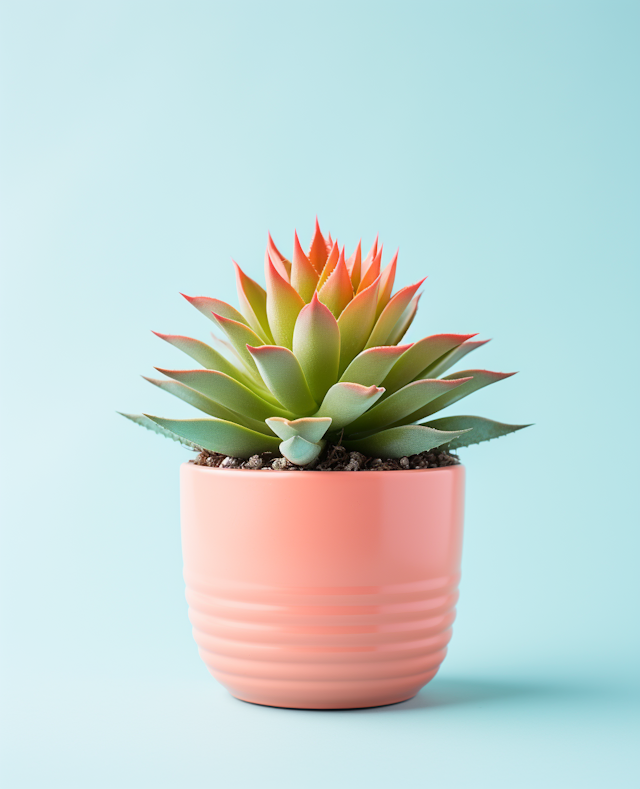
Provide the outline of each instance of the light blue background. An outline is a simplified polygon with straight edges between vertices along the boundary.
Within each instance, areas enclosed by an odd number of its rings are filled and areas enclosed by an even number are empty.
[[[637,320],[639,245],[639,2],[603,2],[39,2],[4,2],[1,19],[3,260],[1,308],[3,488],[2,575],[3,788],[12,789],[335,787],[632,787],[639,777],[631,746],[638,736],[638,409]],[[177,467],[189,454],[116,417],[115,409],[182,415],[181,407],[137,377],[181,358],[148,329],[207,337],[207,323],[177,292],[234,300],[231,256],[260,278],[267,230],[289,251],[295,226],[307,243],[315,214],[350,249],[361,235],[368,246],[377,230],[389,251],[400,245],[400,285],[429,274],[413,338],[440,331],[479,332],[495,341],[477,353],[472,364],[522,373],[474,396],[466,411],[537,427],[463,453],[469,476],[462,598],[450,653],[438,678],[412,702],[383,709],[341,713],[276,710],[237,703],[208,676],[192,642],[183,594],[178,519]]]

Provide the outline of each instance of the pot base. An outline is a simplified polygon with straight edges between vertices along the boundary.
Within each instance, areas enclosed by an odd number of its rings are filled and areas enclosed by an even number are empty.
[[[417,694],[381,704],[368,704],[351,707],[339,706],[320,707],[316,706],[296,706],[286,707],[280,704],[271,704],[261,703],[242,698],[231,694],[235,698],[240,701],[258,706],[265,706],[283,709],[302,710],[311,710],[309,711],[322,710],[330,711],[335,710],[349,710],[366,709],[390,706],[404,702],[414,698]]]
[[[405,680],[393,680],[383,683],[376,682],[336,683],[315,682],[309,683],[294,683],[286,682],[286,686],[245,688],[241,691],[236,687],[229,687],[229,683],[222,680],[221,676],[215,672],[211,672],[214,677],[225,685],[233,697],[244,702],[264,706],[288,709],[327,710],[337,710],[360,709],[387,706],[404,702],[416,696],[420,689],[435,677],[437,668],[419,679],[412,677],[410,683]]]

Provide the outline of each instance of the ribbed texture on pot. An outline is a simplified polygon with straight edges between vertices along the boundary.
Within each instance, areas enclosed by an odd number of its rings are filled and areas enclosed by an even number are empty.
[[[237,697],[263,704],[294,707],[311,706],[318,708],[355,707],[390,703],[412,696],[434,676],[445,656],[455,614],[458,578],[454,576],[382,589],[347,589],[338,594],[335,589],[298,590],[245,585],[219,587],[190,576],[186,580],[190,619],[201,656],[212,674]]]
[[[462,540],[464,467],[382,472],[274,472],[225,470],[184,464],[181,477],[182,542],[189,614],[200,653],[210,672],[238,698],[266,705],[301,708],[344,708],[383,705],[410,698],[434,676],[446,654],[457,601]]]

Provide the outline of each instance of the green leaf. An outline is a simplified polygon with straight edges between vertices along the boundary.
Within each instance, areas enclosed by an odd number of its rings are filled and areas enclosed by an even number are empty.
[[[386,346],[371,348],[361,352],[349,365],[340,378],[340,382],[348,382],[357,383],[365,386],[380,385],[397,361],[411,346],[405,345],[403,346]]]
[[[449,406],[472,393],[486,386],[509,377],[515,373],[501,373],[483,370],[465,370],[445,377],[440,380],[453,380],[463,378],[471,378],[453,390],[437,398],[424,407],[417,410],[400,421],[405,424],[418,421]]]
[[[241,310],[251,328],[266,343],[273,343],[274,339],[270,327],[267,315],[267,296],[265,290],[257,283],[245,274],[235,261],[233,261],[236,271],[236,284]]]
[[[426,337],[413,344],[397,361],[381,384],[387,391],[386,397],[417,378],[434,378],[438,376],[425,376],[420,373],[451,350],[459,346],[472,335],[441,334]]]
[[[357,292],[360,283],[362,262],[361,259],[361,241],[359,241],[356,250],[353,254],[347,261],[347,268],[350,274],[350,276],[354,293]]]
[[[274,344],[291,349],[295,324],[299,313],[305,305],[304,301],[291,284],[283,279],[269,260],[266,264],[267,300],[267,313],[271,332],[274,338]]]
[[[249,387],[251,379],[224,356],[205,343],[195,339],[183,336],[161,334],[157,332],[152,332],[157,336],[185,353],[207,369],[217,370],[237,379]]]
[[[269,417],[275,415],[290,417],[291,413],[267,401],[231,377],[217,371],[201,370],[169,370],[156,368],[161,373],[190,387],[230,409],[258,420],[264,420]]]
[[[390,300],[395,279],[398,251],[395,254],[390,262],[381,273],[379,291],[378,302],[376,312],[376,318],[378,318]]]
[[[212,331],[210,334],[213,348],[233,364],[242,366],[244,368],[246,367],[238,353],[228,340],[219,336]],[[256,376],[259,374],[254,370],[251,374]],[[215,321],[218,328],[220,328],[219,322]]]
[[[255,454],[278,451],[279,442],[277,438],[262,434],[233,423],[217,419],[206,419],[174,420],[148,415],[144,415],[161,427],[209,451],[228,455],[234,457],[247,458]]]
[[[318,279],[317,290],[320,291],[337,265],[339,258],[339,248],[337,243],[334,243],[331,248],[327,259]]]
[[[299,436],[312,443],[318,443],[324,436],[331,425],[332,421],[329,417],[320,418],[314,417],[307,417],[294,420],[289,420],[279,417],[271,417],[265,421],[271,430],[279,437],[283,440],[287,440],[295,436]]]
[[[296,232],[294,235],[294,248],[291,272],[291,283],[294,288],[302,298],[305,303],[309,303],[314,295],[318,281],[318,275],[308,258],[302,249]]]
[[[319,456],[325,443],[324,441],[320,443],[312,443],[299,436],[294,436],[279,444],[279,452],[288,460],[298,466],[304,466],[309,464]]]
[[[290,280],[291,274],[291,262],[284,257],[275,244],[269,232],[268,235],[267,254],[274,264],[274,265],[285,279]]]
[[[387,342],[390,346],[399,343],[404,337],[414,320],[422,294],[420,293],[414,297],[389,335]]]
[[[215,313],[224,317],[247,325],[247,322],[242,314],[226,302],[217,299],[206,297],[190,297],[184,294],[181,294],[184,298],[210,320],[214,320],[212,316]]]
[[[195,390],[175,380],[169,380],[155,379],[143,376],[144,379],[161,389],[179,398],[203,412],[216,418],[238,423],[258,432],[268,433],[268,429],[263,422],[251,418],[226,407]]]
[[[141,414],[136,414],[116,412],[135,423],[155,433],[168,438],[181,444],[184,446],[194,450],[200,451],[202,447],[176,434],[153,421],[146,416]]]
[[[501,437],[530,426],[530,424],[518,425],[511,425],[476,416],[463,415],[446,417],[430,421],[425,426],[441,430],[457,431],[462,430],[471,430],[447,443],[447,447],[451,450],[468,446]]]
[[[373,261],[378,253],[378,249],[379,237],[377,234],[375,238],[371,248],[367,254],[362,262],[361,267],[362,276],[368,271]]]
[[[263,345],[262,339],[247,326],[238,322],[225,318],[220,315],[214,315],[214,318],[220,328],[228,338],[233,349],[250,374],[255,377],[258,382],[262,383],[261,376],[253,358],[247,349],[248,344],[254,347]]]
[[[318,274],[319,275],[322,271],[325,265],[328,255],[326,242],[321,232],[317,218],[316,217],[315,229],[309,252],[308,257],[312,265]]]
[[[369,410],[349,425],[348,430],[349,434],[379,430],[384,427],[397,423],[407,416],[422,408],[434,400],[446,394],[451,390],[462,385],[466,379],[451,381],[432,380],[424,379],[409,384],[375,405]]]
[[[433,378],[439,377],[469,353],[485,344],[490,340],[483,340],[477,341],[467,340],[444,355],[422,371],[418,377],[422,378],[426,377]]]
[[[380,346],[388,344],[388,338],[418,290],[426,278],[410,286],[405,287],[395,294],[384,308],[380,316],[377,320],[369,338],[366,344],[367,348],[376,346]]]
[[[372,249],[362,264],[362,274],[360,283],[358,287],[358,293],[362,292],[380,278],[380,273],[382,254],[383,248],[377,249],[377,236]],[[371,256],[373,252],[373,257]]]
[[[317,410],[318,404],[314,399],[310,391],[302,369],[295,355],[286,348],[278,346],[262,346],[255,348],[248,346],[248,351],[252,356],[268,388],[279,403],[294,414],[309,415]]]
[[[354,421],[379,399],[384,390],[375,386],[367,387],[352,383],[337,383],[329,389],[315,417],[332,417],[332,429],[339,430]]]
[[[449,443],[460,434],[460,430],[452,432],[435,430],[431,428],[418,425],[408,425],[398,427],[393,427],[358,440],[349,440],[344,442],[345,447],[352,451],[358,451],[371,457],[380,458],[399,458],[421,453]]]
[[[254,391],[264,399],[271,402],[275,402],[271,394],[262,380],[259,373],[246,349],[246,344],[243,350],[243,355],[250,361],[245,361],[229,341],[218,336],[211,332],[211,339],[215,350],[232,365],[232,370],[238,370],[234,373],[227,373]],[[248,368],[250,362],[252,367]],[[226,372],[224,369],[219,372]]]
[[[336,319],[338,318],[345,308],[352,300],[354,296],[350,277],[346,267],[344,256],[344,250],[342,250],[339,255],[338,261],[335,267],[320,290],[318,296],[320,301],[328,307]]]
[[[340,330],[340,352],[339,373],[343,372],[356,355],[360,353],[364,348],[375,322],[379,283],[377,278],[370,286],[360,291],[346,307],[338,319],[338,326]]]
[[[297,318],[293,336],[293,351],[300,364],[312,395],[317,402],[321,402],[329,388],[337,380],[340,349],[340,333],[337,322],[330,310],[319,301],[317,293],[314,293],[311,302],[302,309]]]

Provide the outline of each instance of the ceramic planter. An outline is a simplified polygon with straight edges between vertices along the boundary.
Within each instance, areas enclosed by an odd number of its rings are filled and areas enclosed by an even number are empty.
[[[434,677],[447,651],[458,593],[463,525],[464,469],[461,465],[435,469],[373,472],[322,472],[223,470],[186,463],[181,468],[181,509],[184,570],[189,613],[200,654],[212,675],[240,700],[280,707],[328,709],[379,706],[409,699]]]

